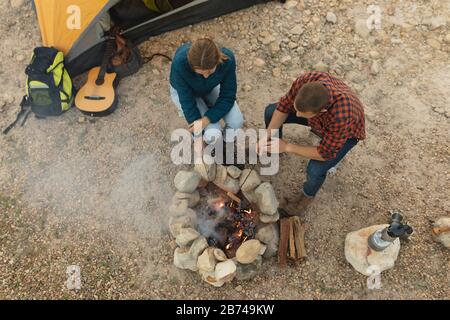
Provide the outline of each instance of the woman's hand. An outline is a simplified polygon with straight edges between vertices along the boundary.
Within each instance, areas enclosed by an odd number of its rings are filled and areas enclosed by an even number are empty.
[[[210,124],[210,122],[208,118],[206,117],[204,117],[200,119],[195,121],[189,126],[188,130],[195,135],[200,135],[206,126]]]

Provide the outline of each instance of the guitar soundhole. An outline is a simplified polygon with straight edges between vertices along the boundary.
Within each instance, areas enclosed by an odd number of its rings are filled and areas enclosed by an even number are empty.
[[[84,98],[88,100],[103,100],[107,99],[105,97],[95,96],[85,96]]]

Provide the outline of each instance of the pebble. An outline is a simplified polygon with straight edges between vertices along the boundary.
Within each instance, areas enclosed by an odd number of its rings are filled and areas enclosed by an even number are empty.
[[[361,19],[356,21],[354,29],[357,34],[364,39],[368,37],[370,33],[370,31],[368,28],[365,20],[364,20]]]
[[[86,118],[82,116],[78,118],[78,123],[80,123],[81,124],[86,122]]]
[[[326,20],[331,23],[335,24],[337,22],[337,18],[335,14],[332,12],[328,12],[326,16]]]
[[[25,1],[26,0],[10,0],[10,4],[12,8],[18,8],[24,5]]]
[[[302,35],[304,31],[303,27],[300,25],[296,25],[295,27],[291,29],[290,34],[295,35]]]
[[[292,58],[292,57],[288,55],[289,56],[283,56],[285,57],[281,58],[280,62],[285,65],[289,64],[291,62]]]
[[[282,72],[280,68],[277,67],[277,68],[272,69],[272,73],[274,77],[279,78],[281,76],[281,72]]]
[[[323,62],[320,62],[316,63],[313,67],[314,70],[322,72],[328,72],[329,66]]]
[[[441,44],[437,39],[431,38],[427,40],[428,45],[437,50],[440,50],[441,46]]]
[[[264,67],[266,63],[263,59],[259,58],[256,58],[253,63],[255,66],[260,67]]]
[[[377,75],[379,72],[379,66],[377,61],[374,61],[371,66],[371,74],[373,75]]]

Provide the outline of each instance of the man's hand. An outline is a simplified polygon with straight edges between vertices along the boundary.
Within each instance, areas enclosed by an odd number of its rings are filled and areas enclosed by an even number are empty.
[[[200,135],[206,126],[210,124],[210,122],[208,118],[206,117],[204,117],[200,119],[195,121],[189,126],[188,130],[195,135]]]
[[[288,152],[288,149],[289,143],[282,139],[280,139],[272,137],[268,140],[262,141],[262,138],[258,144],[259,148],[259,154],[264,153],[271,153],[275,154],[279,153],[279,154],[283,153]]]

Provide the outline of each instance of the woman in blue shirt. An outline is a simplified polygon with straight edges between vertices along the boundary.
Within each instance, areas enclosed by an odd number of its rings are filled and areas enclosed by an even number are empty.
[[[225,48],[219,49],[212,39],[204,38],[191,43],[184,44],[177,49],[172,63],[170,77],[170,90],[172,100],[186,119],[189,125],[189,130],[197,136],[203,133],[203,139],[207,144],[215,143],[222,135],[222,127],[219,120],[223,119],[225,124],[225,132],[223,136],[226,143],[234,143],[236,130],[242,128],[244,120],[236,100],[237,83],[236,76],[236,64],[234,55],[230,50]]]

